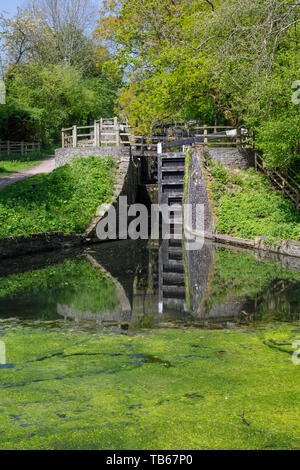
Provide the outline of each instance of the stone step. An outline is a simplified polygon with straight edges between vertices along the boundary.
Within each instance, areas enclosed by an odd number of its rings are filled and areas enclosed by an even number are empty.
[[[169,247],[168,254],[169,261],[170,260],[182,260],[183,258],[183,256],[182,249],[178,247],[179,248],[173,247]]]
[[[165,191],[163,191],[163,193],[168,195],[169,197],[169,195],[179,197],[181,197],[182,199],[183,195],[183,191],[176,191],[173,189],[172,191],[172,188],[167,188],[167,190]]]
[[[162,192],[165,193],[172,193],[172,195],[176,194],[179,198],[180,197],[183,195],[183,184],[178,182],[168,182],[166,183],[162,182]]]
[[[169,240],[169,247],[182,247],[182,240],[177,239],[173,238]]]
[[[182,207],[182,197],[178,197],[170,195],[168,198],[168,205],[170,206],[177,205],[181,205]]]
[[[165,153],[161,154],[161,158],[163,159],[167,159],[186,158],[186,154],[183,152],[168,152],[170,153]]]
[[[181,167],[185,168],[185,159],[183,158],[175,158],[171,159],[163,158],[161,164],[162,169],[168,168],[169,167],[173,168],[174,167]]]
[[[169,224],[172,225],[183,225],[183,219],[181,218],[176,218],[176,219],[173,217],[172,216],[169,220]]]
[[[165,298],[163,300],[163,304],[172,307],[176,307],[181,308],[183,309],[185,305],[185,299],[166,298]]]
[[[184,287],[184,274],[182,273],[170,272],[166,273],[164,271],[163,276],[163,285],[166,286],[173,286],[175,285]]]
[[[176,246],[172,245],[174,246],[169,246],[168,252],[169,254],[180,253],[182,254],[182,245],[174,245]]]
[[[184,174],[185,170],[185,167],[183,166],[178,165],[176,166],[170,166],[164,167],[162,168],[162,172],[163,174],[168,173],[172,173],[170,174],[177,173]]]
[[[162,288],[164,294],[165,292],[168,296],[168,298],[183,299],[185,299],[186,295],[186,291],[185,287],[176,285],[169,285],[167,286],[163,285]]]
[[[169,263],[164,265],[163,270],[164,273],[168,273],[170,272],[171,274],[176,272],[177,273],[183,274],[184,272],[184,266],[182,262],[174,260],[170,260],[170,262]]]

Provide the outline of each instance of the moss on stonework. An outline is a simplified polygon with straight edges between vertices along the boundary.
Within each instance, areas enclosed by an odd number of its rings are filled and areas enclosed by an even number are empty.
[[[6,361],[12,368],[0,368],[0,449],[242,449],[300,449],[299,399],[300,395],[299,367],[292,363],[293,341],[300,339],[300,324],[271,324],[257,328],[218,331],[194,329],[162,329],[125,335],[110,331],[106,333],[69,328],[49,330],[6,322],[0,325],[0,339],[6,345]]]

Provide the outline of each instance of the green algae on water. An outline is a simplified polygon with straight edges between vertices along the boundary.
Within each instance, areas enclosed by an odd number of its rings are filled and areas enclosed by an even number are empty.
[[[299,401],[300,397],[300,368],[292,363],[292,342],[300,338],[299,324],[271,324],[258,329],[254,327],[235,330],[166,329],[148,330],[124,335],[110,330],[89,332],[71,329],[35,329],[12,323],[9,328],[3,328],[4,324],[0,324],[0,340],[6,342],[6,361],[14,364],[14,369],[0,370],[0,449],[7,449],[198,449],[300,449]],[[243,409],[246,422],[250,425],[245,424],[241,416]],[[284,344],[284,348],[272,347]]]

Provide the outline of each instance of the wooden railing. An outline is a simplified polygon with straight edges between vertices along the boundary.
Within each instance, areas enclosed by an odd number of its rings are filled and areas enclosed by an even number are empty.
[[[159,145],[158,154],[168,149],[174,149],[195,144],[205,147],[222,147],[227,146],[245,148],[253,148],[253,138],[248,132],[245,132],[241,129],[233,129],[232,127],[224,126],[214,126],[210,128],[209,126],[205,126],[197,128],[197,132],[200,130],[203,133],[195,133],[192,137],[185,137],[178,139],[169,140],[166,142],[162,141]],[[208,132],[213,129],[213,133]]]
[[[211,126],[203,125],[205,126],[195,127],[192,131],[194,137],[203,137],[204,139],[203,144],[212,147],[222,147],[226,146],[233,147],[248,147],[253,148],[253,135],[248,133],[244,135],[242,132],[241,128],[234,129],[232,126]],[[230,131],[236,131],[236,135],[230,135]]]
[[[132,131],[128,124],[128,123],[120,121],[116,118],[108,119],[103,118],[94,122],[93,126],[75,126],[68,128],[62,130],[62,148],[72,147],[75,148],[86,147],[113,146],[117,146],[121,145],[126,146],[130,146],[133,150],[142,152],[146,151],[156,151],[158,142],[166,139],[166,136],[158,135],[149,137],[145,136],[139,136],[133,135]]]
[[[80,147],[98,147],[104,145],[120,145],[121,137],[127,135],[127,124],[119,122],[117,118],[113,118],[111,119],[102,119],[93,122],[95,123],[91,126],[75,126],[68,128],[62,130],[62,148],[71,147],[75,148]]]
[[[34,142],[32,143],[24,142],[7,141],[3,142],[0,142],[0,156],[23,156],[28,154],[29,153],[37,151],[41,151],[41,143]]]
[[[201,142],[205,145],[213,147],[228,146],[234,147],[239,146],[252,146],[252,137],[248,135],[244,136],[239,129],[235,135],[227,135],[226,131],[234,131],[231,126],[194,126],[188,129],[181,127],[162,129],[157,128],[156,134],[152,136],[138,136],[134,134],[128,123],[120,121],[116,118],[96,120],[92,126],[74,126],[66,129],[62,129],[62,148],[71,147],[75,148],[82,147],[97,147],[105,145],[117,146],[121,145],[130,146],[133,151],[137,151],[142,155],[148,152],[156,152],[158,143],[168,143],[170,147],[172,142],[177,142],[181,137],[184,146],[187,142],[183,139],[195,139],[194,141]]]
[[[292,176],[293,172],[292,170],[290,174],[277,169],[267,167],[263,157],[256,152],[255,155],[255,168],[265,173],[272,181],[283,193],[285,197],[290,199],[295,205],[299,210],[300,204],[300,187],[299,183],[295,179],[296,173]]]

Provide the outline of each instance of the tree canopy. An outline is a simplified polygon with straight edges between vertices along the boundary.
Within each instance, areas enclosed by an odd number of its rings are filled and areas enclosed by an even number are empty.
[[[100,117],[111,117],[114,112],[114,104],[121,81],[120,73],[109,74],[103,70],[103,63],[109,59],[109,53],[106,47],[89,33],[96,24],[96,11],[93,2],[84,0],[29,0],[26,10],[19,9],[15,17],[1,17],[1,35],[7,61],[6,72],[7,106],[0,106],[0,131],[2,139],[42,140],[46,145],[59,141],[61,127],[68,127],[74,124],[87,124]],[[25,117],[20,130],[20,116]]]
[[[142,131],[150,131],[157,122],[163,119],[186,118],[191,119],[196,118],[208,123],[229,121],[233,124],[246,123],[256,132],[258,147],[263,150],[271,165],[288,165],[299,156],[299,108],[292,102],[292,85],[299,77],[300,62],[299,41],[300,1],[279,0],[133,0],[105,0],[95,35],[109,45],[114,53],[113,61],[108,67],[116,67],[116,63],[128,75],[128,82],[119,95],[118,105],[121,112],[128,117],[132,125]]]

